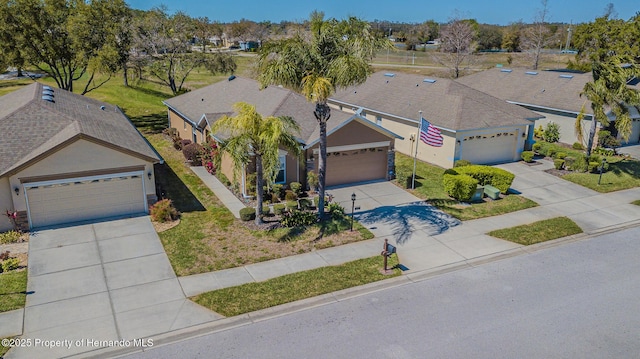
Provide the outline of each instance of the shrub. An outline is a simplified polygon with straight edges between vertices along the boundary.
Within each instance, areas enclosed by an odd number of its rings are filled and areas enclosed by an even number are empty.
[[[573,161],[568,169],[575,171],[584,172],[588,169],[588,164],[586,159],[584,155],[578,155]],[[566,162],[569,157],[566,157],[565,160]],[[568,167],[568,163],[567,161],[567,165]]]
[[[187,161],[189,161],[192,166],[202,166],[201,152],[202,154],[202,146],[196,143],[191,143],[183,147],[182,151],[184,156]]]
[[[588,162],[588,172],[593,173],[598,173],[599,171],[599,167],[600,163],[598,162]]]
[[[468,175],[463,174],[459,175],[451,175],[447,174],[443,176],[443,186],[448,195],[460,201],[469,201],[474,194],[478,184],[478,180]]]
[[[560,170],[564,168],[565,160],[563,159],[555,159],[554,161],[554,165],[555,169]]]
[[[16,243],[20,239],[21,233],[17,231],[13,230],[4,233],[0,233],[0,244]]]
[[[537,142],[532,145],[532,150],[537,153],[540,153],[541,147],[542,149],[542,144]]]
[[[544,133],[545,131],[542,125],[541,125],[534,129],[534,136],[541,139],[544,137]]]
[[[173,205],[171,199],[162,199],[151,206],[150,211],[150,215],[153,221],[162,223],[175,220],[179,218],[179,213]]]
[[[585,149],[583,145],[579,142],[574,142],[572,146],[573,149],[578,150],[583,150]]]
[[[567,153],[565,152],[557,152],[554,157],[556,159],[563,159],[567,157]]]
[[[263,205],[262,209],[262,213],[266,215],[270,214],[270,207],[267,205]]]
[[[291,182],[289,185],[290,189],[295,193],[297,197],[300,197],[302,194],[302,184],[298,182]]]
[[[277,193],[273,192],[271,194],[271,201],[272,203],[276,203],[280,201],[280,197]]]
[[[291,190],[286,190],[285,193],[285,200],[288,201],[293,201],[297,200],[298,196]]]
[[[286,206],[287,210],[292,211],[297,210],[298,208],[298,202],[295,200],[290,200],[286,202]]]
[[[278,198],[282,198],[284,186],[281,184],[273,184],[272,187],[272,191],[273,195],[277,196]]]
[[[192,141],[188,139],[181,139],[178,143],[179,148],[176,149],[181,150],[186,146],[192,143]]]
[[[3,261],[7,259],[11,258],[10,255],[10,251],[3,251],[5,252],[0,252],[0,261]]]
[[[601,156],[597,154],[591,154],[588,159],[588,162],[596,162],[600,163],[602,160]]]
[[[256,217],[256,212],[255,208],[249,207],[244,207],[246,208],[242,208],[239,212],[240,218],[243,221],[250,221],[255,219]]]
[[[522,160],[528,163],[529,163],[533,162],[534,152],[532,151],[523,151],[521,154],[521,156]]]
[[[285,208],[285,204],[279,203],[280,204],[276,204],[273,206],[274,214],[278,215],[282,215],[286,207]]]
[[[446,169],[444,172],[444,174],[455,175],[459,174],[458,173],[456,170],[452,169]]]
[[[334,203],[330,203],[327,205],[327,209],[330,214],[331,218],[335,220],[344,217],[345,210],[344,209],[340,204],[333,202]]]
[[[594,153],[595,153],[606,156],[614,156],[616,153],[615,149],[606,149],[601,147],[597,147],[594,151]]]
[[[546,151],[546,156],[554,158],[555,154],[557,153],[557,149],[553,147],[548,147]]]
[[[217,176],[221,183],[223,183],[225,186],[230,187],[231,185],[231,181],[221,172],[220,171],[217,175]]]
[[[315,207],[318,207],[319,201],[319,196],[317,196],[313,198],[313,202]],[[325,207],[329,202],[330,204],[329,198],[325,196],[325,201],[324,199]]]
[[[546,142],[553,143],[558,142],[560,137],[559,126],[559,125],[553,122],[549,122],[546,127],[544,131],[543,137]]]
[[[616,137],[612,136],[611,132],[607,130],[600,130],[598,133],[598,145],[602,147],[609,148],[613,148],[620,147],[621,143],[620,142]]]
[[[309,226],[317,223],[317,217],[314,212],[294,211],[296,212],[288,213],[284,214],[282,219],[281,224],[286,227],[294,227]]]
[[[470,161],[466,160],[458,160],[454,162],[454,167],[458,167],[469,166],[473,164]]]
[[[301,199],[297,202],[299,202],[299,205],[302,210],[307,210],[311,208],[311,200],[307,199]]]
[[[309,187],[310,190],[315,191],[317,190],[319,184],[319,180],[318,176],[315,172],[311,171],[310,170],[307,174],[307,183]]]
[[[254,171],[254,173],[250,173],[246,175],[246,184],[245,182],[247,194],[250,195],[255,196],[256,194],[256,183],[257,175]]]
[[[5,260],[3,260],[1,265],[3,272],[8,272],[19,268],[20,260],[17,258],[9,258]]]
[[[501,193],[506,194],[512,183],[515,175],[503,169],[494,167],[479,165],[473,165],[460,168],[456,170],[460,175],[466,174],[477,180],[480,185],[491,185],[499,189]]]

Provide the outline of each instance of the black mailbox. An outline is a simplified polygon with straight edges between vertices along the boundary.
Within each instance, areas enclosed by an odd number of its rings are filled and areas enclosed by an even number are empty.
[[[396,253],[396,247],[388,243],[386,245],[385,253],[386,251],[386,256],[390,257],[392,254]]]

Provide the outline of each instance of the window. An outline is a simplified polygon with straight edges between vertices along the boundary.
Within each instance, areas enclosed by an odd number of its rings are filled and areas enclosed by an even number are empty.
[[[279,156],[280,167],[279,168],[275,181],[275,183],[285,183],[286,181],[286,156]]]
[[[187,128],[187,121],[183,120],[183,129],[186,130]]]
[[[378,126],[382,126],[382,117],[380,116],[376,116],[376,123]]]

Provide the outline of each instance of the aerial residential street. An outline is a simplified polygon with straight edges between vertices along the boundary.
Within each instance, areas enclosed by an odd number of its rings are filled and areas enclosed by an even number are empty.
[[[538,251],[528,254],[438,276],[424,281],[380,291],[328,305],[163,346],[158,343],[154,348],[125,357],[135,358],[366,358],[635,358],[640,350],[638,298],[640,294],[640,239],[640,229],[634,228]]]

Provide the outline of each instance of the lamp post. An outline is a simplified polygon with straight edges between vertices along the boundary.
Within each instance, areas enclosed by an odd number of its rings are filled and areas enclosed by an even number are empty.
[[[602,175],[606,161],[606,158],[603,158],[602,161],[601,166],[599,168],[599,174],[598,185],[600,185],[601,181]]]
[[[353,227],[354,213],[356,197],[356,194],[354,193],[353,192],[351,196],[352,204],[352,209],[351,218],[350,231],[353,231]]]

